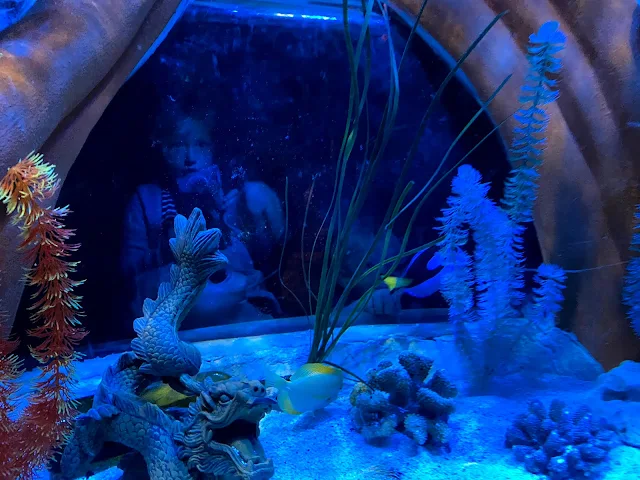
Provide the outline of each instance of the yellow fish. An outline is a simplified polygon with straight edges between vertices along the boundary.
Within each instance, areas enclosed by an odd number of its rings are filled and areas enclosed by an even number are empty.
[[[169,407],[188,407],[190,403],[194,401],[194,398],[175,391],[172,387],[167,384],[162,382],[158,382],[151,385],[144,390],[140,395],[143,400],[154,404],[162,408]],[[210,377],[215,382],[226,381],[232,377],[224,372],[210,371],[212,372],[202,372],[196,375],[196,381],[201,382]]]
[[[162,383],[160,384],[155,384],[146,389],[142,393],[141,398],[146,401],[154,404],[162,408],[171,406],[176,407],[188,406],[190,398],[172,389],[168,384]],[[182,405],[186,403],[188,405]]]
[[[167,407],[188,407],[191,402],[194,401],[194,397],[190,397],[176,391],[167,384],[159,380],[148,386],[141,392],[140,397],[146,401],[154,404],[162,408]],[[198,373],[195,378],[199,383],[203,381],[210,376],[214,382],[230,380],[231,376],[223,372],[213,371]],[[85,413],[91,409],[93,405],[93,395],[76,399],[76,408],[80,413]]]
[[[318,410],[333,402],[337,397],[343,385],[344,376],[342,370],[322,363],[310,363],[302,366],[292,375],[289,381],[272,372],[267,372],[265,383],[266,387],[274,387],[278,389],[277,401],[282,411],[294,415],[298,415],[304,412]]]
[[[412,283],[412,280],[405,278],[390,276],[387,277],[382,280],[386,284],[390,291],[393,291],[400,288],[404,288],[408,286]]]

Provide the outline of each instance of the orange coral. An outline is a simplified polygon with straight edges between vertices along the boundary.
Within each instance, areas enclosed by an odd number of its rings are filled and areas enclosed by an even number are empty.
[[[78,263],[67,259],[80,245],[67,243],[74,232],[64,227],[63,219],[69,212],[68,208],[43,207],[42,202],[51,198],[59,186],[53,166],[44,162],[42,155],[31,154],[9,170],[0,183],[0,200],[5,204],[13,222],[20,225],[22,240],[20,249],[26,252],[26,259],[32,267],[26,275],[27,285],[35,287],[31,318],[35,326],[28,334],[40,339],[40,344],[30,348],[32,356],[43,365],[28,402],[19,419],[12,421],[9,416],[15,407],[11,397],[16,391],[15,381],[20,372],[20,366],[13,352],[16,344],[0,332],[0,428],[12,429],[12,440],[5,445],[0,439],[0,478],[33,478],[35,470],[46,464],[69,433],[76,413],[71,393],[75,385],[73,378],[73,362],[78,356],[74,348],[87,333],[81,326],[77,318],[80,313],[80,297],[74,293],[75,288],[83,283],[69,277],[75,270]]]

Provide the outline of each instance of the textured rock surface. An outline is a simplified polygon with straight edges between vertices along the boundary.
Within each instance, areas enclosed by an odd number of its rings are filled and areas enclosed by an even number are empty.
[[[64,180],[91,130],[129,74],[165,27],[181,0],[116,0],[105,2],[86,0],[43,0],[20,22],[0,35],[0,168],[2,172],[33,150],[43,153],[47,161],[56,165],[56,173]],[[23,274],[22,257],[14,253],[18,242],[17,229],[8,224],[3,209],[0,213],[0,269],[2,275],[0,294],[5,309],[13,319],[23,288],[23,283],[19,281]]]
[[[598,380],[600,392],[603,400],[607,401],[612,400],[621,400],[631,402],[640,402],[640,363],[630,361],[626,361],[612,370],[600,376]]]
[[[599,377],[597,386],[592,393],[592,403],[599,406],[599,415],[606,415],[619,431],[624,441],[630,445],[640,448],[640,363],[628,361]]]
[[[456,366],[461,370],[457,376],[471,381],[467,372],[471,372],[476,376],[475,387],[480,388],[485,380],[492,380],[493,388],[511,388],[519,383],[544,384],[546,375],[560,375],[593,382],[603,371],[602,367],[578,341],[575,335],[556,328],[546,331],[539,329],[525,319],[518,319],[513,321],[505,331],[505,335],[494,341],[488,347],[481,344],[485,335],[480,323],[467,324],[467,330],[470,334],[469,341],[475,356],[471,363],[462,356],[453,336],[439,337],[440,349],[446,352],[445,358],[449,358],[452,365]],[[493,372],[493,378],[483,378],[485,371]],[[484,363],[484,368],[475,368]]]

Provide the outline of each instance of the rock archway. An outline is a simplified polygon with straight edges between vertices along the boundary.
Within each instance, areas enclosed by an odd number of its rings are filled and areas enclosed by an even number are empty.
[[[558,20],[568,37],[564,60],[560,99],[550,112],[549,141],[541,174],[541,187],[536,209],[535,222],[544,259],[575,271],[607,265],[617,265],[569,275],[564,323],[606,368],[611,368],[624,359],[637,358],[640,353],[640,343],[631,331],[620,303],[624,266],[618,264],[628,258],[634,206],[639,202],[640,154],[640,130],[632,123],[640,121],[640,88],[638,66],[640,59],[638,29],[640,10],[635,0],[585,1],[539,0],[429,0],[422,22],[423,26],[450,55],[457,59],[496,14],[509,9],[509,13],[495,27],[466,61],[463,69],[481,98],[487,98],[505,76],[513,72],[513,78],[491,106],[493,119],[502,120],[514,111],[527,64],[525,54],[528,36],[547,20]],[[420,7],[420,0],[395,0],[398,8],[415,15]],[[502,132],[508,144],[513,125],[507,123]]]
[[[640,343],[632,334],[619,301],[624,267],[618,264],[627,258],[633,208],[638,201],[640,162],[634,159],[634,151],[640,152],[640,131],[633,122],[640,122],[640,86],[638,72],[638,8],[635,0],[586,1],[538,0],[430,0],[422,21],[429,34],[452,56],[457,58],[497,13],[510,8],[510,13],[494,28],[468,60],[463,69],[481,97],[485,99],[508,73],[515,73],[512,81],[491,106],[492,117],[500,120],[513,112],[526,67],[525,48],[528,35],[549,19],[559,20],[568,37],[560,100],[551,112],[550,139],[542,172],[540,196],[536,209],[536,225],[544,258],[572,270],[615,265],[571,275],[564,322],[607,369],[627,358],[636,358],[640,351]],[[64,180],[86,138],[121,85],[174,13],[181,0],[116,0],[99,4],[88,0],[41,1],[38,9],[0,39],[0,172],[34,149],[42,151]],[[22,289],[19,281],[23,266],[15,253],[16,231],[0,216],[0,297],[11,315],[15,312]],[[393,0],[395,7],[412,15],[418,12],[421,0]],[[512,126],[507,123],[502,132],[508,143]]]
[[[24,19],[0,35],[0,172],[4,171],[34,150],[42,152],[48,162],[55,164],[60,180],[64,180],[88,136],[109,103],[135,67],[166,26],[183,0],[115,0],[100,2],[89,0],[41,0]],[[0,213],[0,300],[10,319],[14,317],[23,290],[22,277],[25,265],[15,251],[18,244],[17,229],[8,222],[3,209]]]

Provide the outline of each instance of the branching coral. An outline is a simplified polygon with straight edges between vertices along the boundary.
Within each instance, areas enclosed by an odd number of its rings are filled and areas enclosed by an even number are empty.
[[[383,362],[367,373],[367,381],[373,392],[363,383],[356,384],[351,394],[352,417],[357,428],[369,443],[380,443],[397,431],[402,432],[412,438],[420,445],[430,444],[436,446],[447,445],[449,436],[448,417],[455,410],[454,398],[457,394],[457,388],[445,378],[441,370],[433,370],[433,361],[415,353],[405,352],[399,356],[397,366],[388,360]]]
[[[80,297],[73,292],[83,282],[71,279],[68,274],[74,273],[77,263],[67,259],[79,246],[68,242],[74,232],[64,227],[63,219],[69,212],[68,208],[43,207],[42,202],[51,199],[58,187],[57,178],[53,166],[44,162],[41,155],[32,154],[7,171],[0,183],[0,200],[4,203],[13,222],[20,225],[22,240],[20,247],[26,254],[27,262],[33,266],[26,275],[27,285],[34,287],[31,319],[36,326],[28,333],[42,341],[30,349],[32,356],[41,363],[41,372],[33,385],[34,391],[19,419],[10,423],[16,434],[7,450],[3,449],[3,466],[10,468],[16,478],[31,478],[37,469],[49,460],[68,435],[75,413],[71,394],[74,386],[73,373],[73,362],[79,355],[73,350],[86,334],[77,318],[80,312]],[[8,366],[1,372],[0,382],[7,387],[8,394],[15,393],[13,382],[19,374],[18,362],[11,352],[15,345],[4,337],[0,361]],[[15,408],[9,395],[1,398],[0,409],[6,414]]]
[[[512,449],[517,460],[525,463],[526,468],[530,473],[547,475],[552,480],[574,480],[594,477],[599,466],[607,459],[609,450],[615,446],[615,432],[605,419],[596,420],[588,407],[584,406],[571,410],[562,401],[554,400],[551,404],[548,411],[540,401],[534,400],[529,405],[527,413],[520,414],[507,432],[505,442],[507,447]]]

